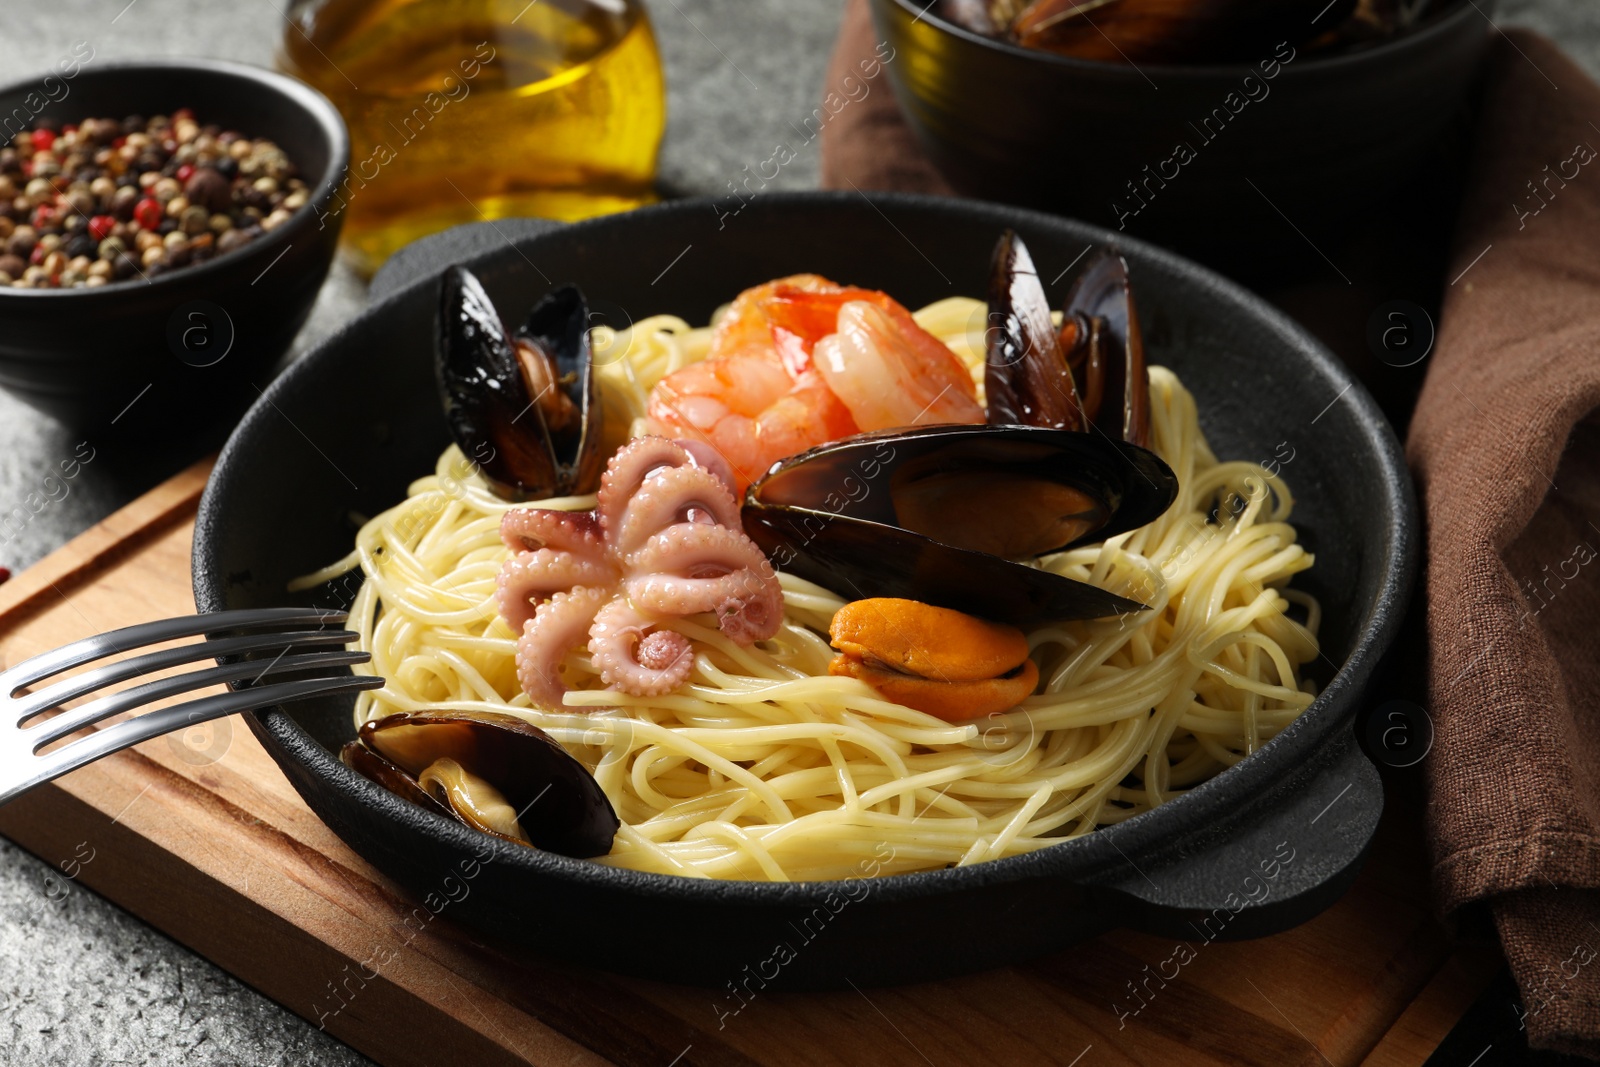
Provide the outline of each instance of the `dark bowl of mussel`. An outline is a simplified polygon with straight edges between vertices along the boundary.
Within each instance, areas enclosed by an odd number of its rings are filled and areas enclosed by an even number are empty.
[[[236,63],[194,59],[112,63],[95,59],[93,45],[82,43],[48,71],[0,89],[0,385],[37,409],[84,430],[184,433],[240,410],[255,398],[309,313],[336,249],[349,157],[348,136],[337,110],[317,91],[270,71]]]
[[[1409,187],[1439,188],[1428,167],[1464,144],[1462,118],[1489,39],[1491,4],[1448,0],[950,0],[871,0],[876,31],[895,50],[886,68],[902,111],[934,165],[962,194],[1049,210],[1166,244],[1233,273],[1263,257],[1315,259],[1314,245],[1331,240]]]

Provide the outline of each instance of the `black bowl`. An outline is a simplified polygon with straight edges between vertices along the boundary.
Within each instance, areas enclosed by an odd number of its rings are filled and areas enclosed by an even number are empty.
[[[115,419],[122,428],[180,428],[252,402],[258,394],[250,385],[284,353],[310,311],[335,252],[342,217],[326,210],[349,161],[348,135],[339,113],[323,95],[293,79],[259,68],[229,62],[189,59],[113,63],[89,60],[71,78],[58,71],[0,88],[0,116],[8,120],[18,112],[64,125],[89,117],[166,114],[188,105],[202,122],[273,140],[296,164],[313,195],[288,221],[240,248],[197,266],[95,288],[38,290],[0,287],[0,385],[28,403],[64,422],[88,428]]]
[[[1221,456],[1283,458],[1297,497],[1296,521],[1318,564],[1295,583],[1320,597],[1325,609],[1322,694],[1290,728],[1236,767],[1169,804],[1113,828],[1029,855],[954,869],[845,884],[718,882],[635,873],[500,844],[403,801],[342,767],[334,753],[353,734],[348,700],[270,710],[250,719],[254,730],[311,807],[357,852],[420,895],[433,893],[474,849],[493,855],[450,915],[503,939],[622,972],[719,986],[768,961],[781,941],[798,950],[779,977],[795,987],[916,981],[1039,955],[1120,924],[1192,939],[1195,924],[1229,937],[1265,934],[1304,920],[1332,902],[1354,876],[1383,804],[1380,780],[1351,737],[1364,686],[1399,625],[1416,565],[1417,523],[1410,482],[1395,438],[1368,395],[1315,339],[1263,302],[1206,270],[1141,242],[1124,241],[1152,360],[1177,368],[1198,398],[1204,426]],[[449,439],[433,379],[431,345],[439,272],[449,260],[466,262],[509,318],[557,283],[578,282],[614,325],[663,311],[701,322],[744,286],[804,270],[887,290],[913,307],[955,293],[982,293],[994,239],[1008,225],[1023,233],[1045,278],[1055,278],[1107,231],[1022,210],[942,199],[821,193],[761,196],[724,228],[712,202],[680,202],[563,227],[467,227],[427,239],[394,261],[412,276],[274,382],[225,447],[201,503],[192,565],[200,610],[288,604],[347,605],[360,577],[294,598],[285,585],[350,550],[353,513],[372,515],[403,498],[407,482],[430,470]]]
[[[1321,263],[1295,227],[1320,244],[1419,177],[1463,103],[1488,45],[1490,4],[1455,0],[1410,33],[1367,47],[1326,56],[1268,49],[1254,62],[1219,65],[1134,65],[1069,58],[992,39],[941,21],[922,0],[871,0],[876,30],[895,52],[885,67],[903,113],[939,171],[963,194],[1058,212],[1165,244],[1246,277],[1250,263],[1263,258]]]

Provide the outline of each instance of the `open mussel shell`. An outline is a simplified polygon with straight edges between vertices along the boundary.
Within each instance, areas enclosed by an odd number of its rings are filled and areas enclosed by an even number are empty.
[[[1142,604],[1016,561],[1099,540],[1142,526],[1160,516],[1176,497],[1177,479],[1160,458],[1142,448],[1096,435],[1023,426],[962,426],[883,431],[852,436],[780,461],[746,493],[743,527],[779,568],[853,598],[894,597],[913,599],[1016,625],[1121,614],[1143,609]]]
[[[1079,362],[1090,379],[1080,383],[1080,390],[1093,430],[1143,446],[1148,442],[1150,419],[1148,373],[1126,262],[1112,247],[1098,251],[1075,281],[1065,301],[1065,322],[1073,322],[1084,358]]]
[[[991,15],[1011,16],[1007,23],[1011,36],[1021,44],[1080,58],[1127,64],[1144,62],[1207,63],[1267,58],[1277,42],[1296,43],[1341,24],[1355,9],[1357,0],[1271,0],[1033,0],[1017,10],[1016,0],[991,0]]]
[[[560,286],[540,299],[515,337],[509,334],[479,280],[463,267],[453,267],[443,275],[437,328],[436,370],[449,430],[468,460],[476,463],[498,496],[516,501],[595,492],[605,460],[600,442],[602,409],[594,379],[586,300],[577,286]]]
[[[362,724],[358,738],[341,753],[345,763],[375,782],[434,811],[442,811],[481,831],[563,855],[584,858],[607,854],[620,823],[608,799],[588,769],[541,730],[512,715],[484,712],[431,711],[398,713]]]
[[[1075,431],[1089,428],[1080,397],[1051,316],[1048,298],[1026,245],[1014,231],[1006,230],[998,241],[991,262],[987,328],[985,335],[986,359],[985,386],[988,420],[991,425],[1023,425]]]
[[[1125,259],[1111,247],[1098,251],[1074,282],[1067,296],[1059,331],[1052,323],[1048,301],[1030,254],[1021,238],[1009,229],[998,240],[992,261],[988,302],[989,324],[985,338],[987,421],[992,425],[1022,425],[1088,431],[1146,446],[1149,435],[1149,384],[1143,345]]]
[[[450,807],[425,789],[410,774],[358,740],[354,740],[345,744],[340,752],[341,761],[349,768],[399,796],[439,815],[454,817],[454,813]]]

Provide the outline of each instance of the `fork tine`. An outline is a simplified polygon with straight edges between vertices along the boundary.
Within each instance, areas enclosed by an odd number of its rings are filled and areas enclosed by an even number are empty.
[[[344,623],[348,613],[310,608],[268,608],[225,611],[187,616],[127,627],[80,640],[30,658],[0,673],[0,697],[13,697],[20,688],[106,655],[175,639],[231,630],[313,623],[324,625]]]
[[[127,679],[198,660],[319,645],[344,645],[360,636],[352,631],[316,630],[277,632],[216,639],[164,649],[108,664],[56,683],[17,699],[12,711],[14,725],[24,726],[38,714],[89,693]]]
[[[277,674],[362,663],[371,659],[367,652],[341,650],[292,656],[281,654],[272,661],[253,660],[219,666],[160,679],[111,694],[56,716],[26,730],[23,736],[34,751],[79,729],[112,716],[167,697],[220,683],[256,679],[271,673]]]
[[[31,772],[20,781],[0,786],[0,805],[40,784],[124,748],[185,727],[236,713],[313,697],[381,688],[386,679],[369,675],[348,675],[280,682],[259,688],[250,687],[202,698],[163,708],[96,732],[31,762]]]

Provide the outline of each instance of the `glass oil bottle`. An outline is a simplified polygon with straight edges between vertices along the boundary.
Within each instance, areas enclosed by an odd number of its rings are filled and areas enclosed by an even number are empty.
[[[328,212],[343,215],[342,248],[357,270],[370,274],[402,244],[459,223],[527,215],[567,221],[628,209],[652,200],[657,154],[666,119],[664,76],[650,21],[639,0],[300,0],[289,8],[277,64],[327,95],[343,114],[351,133],[351,165]]]

